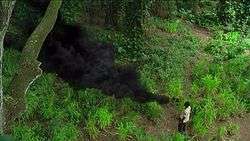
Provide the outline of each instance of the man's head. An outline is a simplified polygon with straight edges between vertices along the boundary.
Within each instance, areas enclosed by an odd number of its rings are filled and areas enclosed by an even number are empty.
[[[187,100],[184,104],[184,105],[186,109],[189,105],[190,107],[190,102],[188,101]]]

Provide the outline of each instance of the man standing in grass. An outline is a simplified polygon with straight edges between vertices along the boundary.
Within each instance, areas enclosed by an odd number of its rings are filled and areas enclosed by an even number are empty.
[[[186,131],[187,122],[189,122],[190,118],[191,111],[191,107],[189,102],[185,102],[184,107],[185,105],[185,110],[183,112],[180,116],[178,126],[178,131],[182,133],[185,133]]]

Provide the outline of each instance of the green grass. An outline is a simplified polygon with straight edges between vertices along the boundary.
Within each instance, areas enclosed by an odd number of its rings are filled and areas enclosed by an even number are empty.
[[[38,127],[41,125],[37,124],[36,124],[31,127],[27,125],[25,124],[27,123],[19,123],[14,125],[16,126],[13,129],[14,138],[15,140],[26,141],[45,141],[45,138],[43,138],[39,131],[41,131],[41,127]]]
[[[183,110],[183,102],[190,101],[193,109],[192,116],[192,126],[195,136],[204,136],[211,133],[210,129],[216,126],[216,121],[243,114],[250,106],[249,90],[250,84],[250,57],[232,49],[231,54],[225,54],[220,47],[241,45],[240,48],[245,48],[245,44],[241,43],[242,38],[236,33],[218,33],[204,51],[208,54],[210,58],[203,58],[195,63],[189,72],[187,70],[186,65],[196,57],[204,45],[193,35],[189,27],[180,21],[169,21],[158,19],[152,19],[146,25],[146,35],[144,45],[139,52],[140,55],[134,55],[135,51],[132,46],[128,47],[128,41],[125,35],[116,31],[90,28],[89,30],[99,40],[107,42],[113,42],[116,50],[116,65],[122,65],[132,63],[137,65],[140,76],[140,81],[145,88],[156,95],[160,93],[179,100],[173,102],[177,107],[176,111]],[[62,141],[66,140],[73,141],[83,137],[86,138],[97,139],[102,134],[106,134],[110,131],[113,136],[120,140],[171,141],[182,141],[187,140],[187,137],[177,133],[173,134],[164,132],[157,135],[149,134],[139,123],[140,120],[147,119],[160,124],[163,118],[164,107],[156,102],[138,103],[129,98],[119,99],[105,95],[99,90],[90,88],[77,90],[73,88],[68,84],[57,78],[55,74],[45,73],[33,83],[26,95],[26,101],[27,109],[22,115],[21,119],[14,124],[12,130],[12,134],[16,140],[25,141],[46,141],[44,140]],[[10,49],[4,50],[3,76],[4,92],[7,92],[7,87],[17,69],[20,52]],[[234,135],[238,127],[233,125],[228,127],[223,127],[218,131],[220,136],[231,131]],[[187,73],[191,73],[189,74],[191,78],[187,78]],[[233,54],[233,57],[227,57]]]
[[[94,139],[97,138],[100,132],[100,131],[96,125],[96,123],[95,119],[90,119],[88,120],[87,120],[85,129],[87,133],[90,137],[90,138]]]
[[[246,106],[245,108],[245,104],[238,100],[234,93],[230,91],[226,90],[222,91],[224,92],[219,93],[217,97],[216,96],[216,100],[218,111],[218,115],[217,113],[218,118],[219,118],[223,119],[228,118],[235,114],[240,113],[244,113]]]
[[[53,138],[52,136],[52,141],[61,141],[65,140],[69,141],[73,141],[77,140],[77,139],[79,135],[79,130],[77,126],[72,123],[59,123],[57,124],[53,127],[52,128],[53,132],[52,130]]]
[[[123,122],[119,122],[116,128],[117,128],[117,133],[119,140],[126,140],[130,138],[132,138],[132,137],[134,134],[136,130],[136,126],[133,122],[127,121],[121,121]]]
[[[231,138],[229,137],[237,136],[239,133],[239,127],[240,129],[239,125],[235,124],[236,123],[228,122],[230,123],[226,123],[226,125],[223,125],[219,127],[217,133],[218,131],[217,135],[218,133],[217,137],[218,139],[222,139],[222,140],[226,138]]]
[[[192,88],[194,95],[190,96],[194,104],[195,103],[194,107],[195,111],[193,119],[193,124],[195,131],[198,135],[203,136],[211,133],[210,129],[215,126],[215,122],[219,120],[225,120],[231,117],[237,116],[245,113],[248,108],[249,110],[249,82],[248,84],[249,76],[249,71],[250,63],[249,61],[250,57],[244,55],[245,44],[242,42],[242,38],[238,32],[230,32],[228,33],[220,33],[215,36],[212,42],[213,46],[209,45],[211,50],[207,48],[205,49],[212,59],[204,59],[197,63],[193,70],[193,80]],[[226,129],[222,128],[217,132],[222,137]]]
[[[141,106],[141,110],[139,110],[149,118],[149,119],[153,120],[157,120],[161,119],[163,114],[164,110],[161,105],[160,105],[156,102],[149,102],[145,104],[144,104]]]
[[[242,35],[238,32],[231,32],[225,33],[222,31],[215,34],[213,38],[209,43],[206,48],[206,51],[214,56],[214,58],[218,61],[228,60],[239,57],[243,52],[244,54],[245,50],[249,49],[250,46],[249,45],[245,39],[241,37]]]
[[[212,98],[205,98],[204,100],[199,103],[199,104],[194,106],[196,113],[194,113],[193,121],[193,125],[195,132],[199,135],[204,135],[208,133],[209,129],[214,123],[216,119],[216,114],[217,112],[215,107],[215,103],[214,103]]]
[[[175,98],[182,99],[183,97],[183,85],[181,81],[182,80],[174,79],[171,81],[170,81],[168,86],[167,89],[171,98]]]
[[[201,79],[202,83],[202,85],[203,85],[205,89],[207,94],[210,95],[212,95],[219,87],[221,82],[222,81],[215,76],[216,77],[214,77],[210,75],[207,75]]]
[[[26,95],[26,100],[27,110],[22,114],[22,118],[12,127],[12,134],[16,140],[25,140],[29,141],[46,140],[60,141],[69,140],[76,140],[81,135],[95,139],[102,132],[112,125],[117,125],[116,131],[119,135],[118,136],[121,140],[124,138],[135,138],[134,130],[132,131],[129,127],[136,127],[139,117],[145,114],[150,118],[156,119],[161,113],[162,107],[156,103],[147,103],[142,105],[129,99],[114,100],[114,98],[103,95],[99,90],[93,89],[74,90],[66,83],[56,78],[55,74],[47,74],[45,73],[37,79],[31,86]],[[10,79],[12,78],[16,68],[15,65],[17,61],[16,59],[20,53],[14,50],[5,50],[4,58],[6,66],[4,72],[4,77]],[[144,110],[138,110],[138,107],[142,107]]]

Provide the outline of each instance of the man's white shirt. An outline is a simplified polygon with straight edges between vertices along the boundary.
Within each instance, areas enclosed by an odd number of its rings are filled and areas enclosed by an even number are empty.
[[[185,123],[189,121],[191,112],[191,106],[189,106],[185,109],[184,113],[183,117],[184,115],[184,118],[183,123]]]

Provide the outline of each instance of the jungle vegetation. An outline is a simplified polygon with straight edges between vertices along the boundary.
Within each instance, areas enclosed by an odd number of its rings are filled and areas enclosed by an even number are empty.
[[[241,131],[242,126],[236,121],[249,117],[250,103],[250,0],[244,0],[112,0],[3,0],[0,4],[0,16],[1,77],[0,134],[7,136],[17,141],[80,141],[89,140],[98,141],[121,140],[153,141],[240,140],[244,141],[250,136],[242,136]],[[190,101],[192,109],[191,119],[189,123],[187,134],[182,134],[177,131],[178,118],[184,107],[186,101]]]

